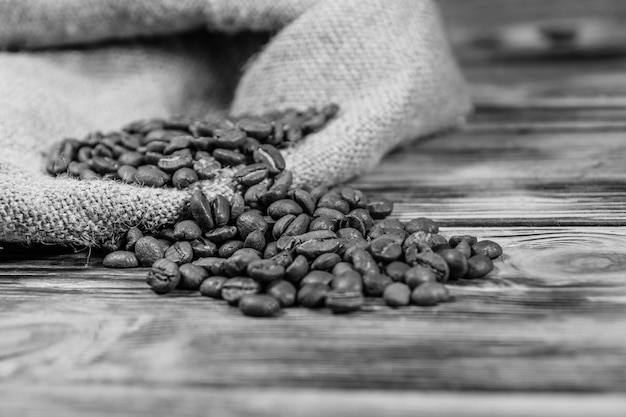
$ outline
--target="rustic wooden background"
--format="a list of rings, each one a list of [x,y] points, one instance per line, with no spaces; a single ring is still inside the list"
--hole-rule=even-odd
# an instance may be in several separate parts
[[[99,255],[48,248],[28,251],[7,247],[0,251],[0,416],[71,416],[124,414],[136,416],[247,415],[313,415],[612,416],[626,416],[626,58],[504,60],[496,57],[473,59],[463,34],[484,33],[497,25],[555,16],[626,18],[626,1],[445,0],[442,5],[478,107],[465,131],[419,141],[387,157],[375,171],[354,183],[373,195],[398,201],[394,215],[402,219],[427,215],[443,223],[442,234],[469,233],[501,242],[506,252],[487,279],[449,285],[456,301],[431,308],[389,309],[374,299],[358,314],[337,317],[325,311],[290,309],[279,319],[249,319],[220,302],[182,291],[158,298],[144,285],[145,270],[113,271],[101,268]]]

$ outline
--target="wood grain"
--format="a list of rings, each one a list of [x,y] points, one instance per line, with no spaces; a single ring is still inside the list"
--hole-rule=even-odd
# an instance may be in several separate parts
[[[626,107],[626,59],[571,62],[537,60],[524,62],[471,58],[462,62],[478,108],[464,131],[414,142],[386,157],[375,170],[353,182],[374,197],[397,200],[394,216],[403,220],[424,215],[440,221],[443,235],[470,234],[500,242],[506,252],[487,279],[450,283],[454,301],[431,308],[392,309],[371,298],[361,313],[340,317],[323,310],[288,309],[276,320],[246,318],[222,302],[181,291],[157,297],[144,284],[146,269],[110,270],[100,267],[102,253],[79,248],[2,246],[0,258],[0,416],[167,415],[335,415],[588,416],[626,416],[626,209],[626,142],[624,138]],[[445,14],[477,26],[537,17],[546,2],[477,1],[444,0]],[[568,10],[573,16],[584,15],[586,2],[557,0],[551,13]],[[626,13],[621,1],[600,0],[594,5],[605,14]]]

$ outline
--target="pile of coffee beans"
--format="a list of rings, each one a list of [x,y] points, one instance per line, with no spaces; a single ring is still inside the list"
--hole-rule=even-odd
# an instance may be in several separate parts
[[[55,176],[62,175],[86,180],[105,178],[151,187],[166,187],[187,188],[197,181],[213,179],[222,167],[231,167],[260,163],[266,164],[271,175],[284,168],[284,161],[277,150],[291,146],[310,134],[322,129],[336,114],[340,108],[335,104],[330,104],[320,109],[312,108],[302,111],[292,109],[263,115],[213,120],[201,120],[178,117],[167,119],[153,119],[134,122],[117,131],[106,133],[94,132],[82,139],[68,138],[57,144],[49,154],[46,166],[47,173]],[[246,183],[263,173],[251,167],[250,172],[242,173]]]
[[[286,167],[280,150],[323,128],[337,114],[338,106],[331,104],[319,110],[312,109],[302,112],[293,110],[256,117],[251,116],[215,121],[180,119],[138,121],[127,126],[121,131],[107,134],[93,133],[82,140],[68,139],[61,142],[48,160],[48,172],[53,175],[68,175],[82,179],[111,179],[144,186],[190,188],[191,198],[180,222],[149,236],[136,227],[129,229],[115,250],[105,256],[103,266],[114,268],[150,267],[146,282],[156,294],[165,294],[177,289],[197,291],[206,296],[225,300],[249,316],[274,316],[287,307],[329,308],[333,313],[346,313],[359,310],[367,297],[382,297],[387,305],[397,307],[410,305],[431,306],[451,299],[444,283],[452,280],[481,278],[493,269],[493,260],[503,253],[498,243],[469,236],[442,237],[437,222],[424,217],[405,222],[387,217],[392,213],[394,203],[384,200],[372,201],[361,191],[348,186],[301,188],[292,186],[293,175]],[[236,189],[232,197],[206,194],[194,183],[213,178],[224,167],[233,167]]]

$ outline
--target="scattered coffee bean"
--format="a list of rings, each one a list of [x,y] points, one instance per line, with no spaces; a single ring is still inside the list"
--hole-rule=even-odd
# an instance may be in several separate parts
[[[208,276],[207,271],[203,268],[199,266],[188,263],[180,266],[179,268],[180,276],[181,276],[180,281],[178,285],[181,289],[195,291],[199,290],[201,284]]]
[[[502,249],[500,245],[490,240],[484,240],[478,242],[471,246],[473,256],[474,255],[483,255],[487,256],[491,259],[494,259],[502,255]]]
[[[436,282],[427,282],[415,288],[411,295],[411,300],[413,304],[421,306],[434,306],[441,302],[449,301],[450,295],[446,287],[440,283]]]
[[[410,288],[406,285],[402,283],[397,282],[387,286],[383,293],[383,298],[385,302],[388,306],[395,307],[399,307],[406,306],[410,304],[411,292]]]
[[[270,295],[264,294],[248,294],[243,296],[239,299],[238,306],[241,312],[245,315],[255,317],[269,317],[274,316],[280,312],[280,304],[278,300]]]
[[[156,294],[162,294],[170,292],[176,288],[180,280],[180,273],[178,265],[176,263],[162,257],[153,264],[147,276],[146,282]]]
[[[338,314],[347,313],[359,310],[364,303],[364,298],[361,291],[346,291],[332,290],[327,292],[325,300],[326,305],[333,313]]]
[[[464,276],[464,278],[471,279],[480,278],[488,274],[494,268],[492,260],[488,256],[484,255],[476,255],[469,258],[467,262],[468,264],[468,268],[467,272]]]
[[[104,258],[102,262],[102,266],[109,268],[133,268],[138,266],[139,262],[134,252],[118,250],[113,252],[108,253]]]

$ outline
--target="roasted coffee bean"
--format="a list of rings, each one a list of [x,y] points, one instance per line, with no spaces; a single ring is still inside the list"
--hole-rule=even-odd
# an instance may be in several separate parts
[[[114,159],[114,155],[112,150],[107,146],[101,143],[100,143],[93,148],[92,153],[92,161],[97,158],[106,158],[112,160]]]
[[[279,250],[278,249],[275,241],[266,244],[266,246],[263,252],[263,259],[268,259],[278,254]]]
[[[285,274],[285,269],[284,267],[269,259],[264,259],[250,262],[247,267],[247,274],[251,277],[263,283],[267,283],[273,281],[282,279]]]
[[[439,224],[432,219],[421,217],[410,220],[405,226],[405,230],[410,234],[420,231],[435,234],[439,232]]]
[[[309,192],[313,201],[317,204],[322,195],[326,194],[329,190],[327,189],[329,188],[324,185],[319,185],[310,190]]]
[[[199,225],[196,221],[192,220],[184,220],[177,223],[174,227],[173,237],[177,240],[192,240],[199,239],[202,235],[202,231]]]
[[[280,200],[285,199],[293,181],[293,175],[290,170],[285,170],[275,176],[273,182],[266,192],[262,197],[263,203],[268,206],[273,203]]]
[[[247,205],[252,208],[256,208],[260,207],[264,204],[263,202],[268,194],[269,180],[266,180],[252,186],[246,190],[243,196],[244,202]]]
[[[267,209],[268,214],[273,218],[277,220],[284,216],[288,214],[298,215],[304,212],[300,206],[294,201],[289,199],[283,199],[271,203]]]
[[[399,282],[395,282],[395,283],[388,285],[385,289],[383,293],[383,298],[385,302],[388,306],[395,307],[400,307],[409,305],[411,300],[411,290],[408,286],[404,284]]]
[[[378,261],[387,262],[391,262],[397,260],[402,254],[402,246],[393,238],[384,235],[380,237],[371,241],[370,244],[370,251],[373,257]]]
[[[311,265],[311,269],[316,270],[328,270],[332,269],[335,265],[341,261],[341,257],[335,253],[326,253],[319,256],[313,261]]]
[[[327,294],[330,290],[328,286],[320,283],[314,284],[303,285],[299,290],[297,294],[297,299],[298,303],[304,307],[311,308],[317,308],[322,307],[325,303],[325,299]]]
[[[385,273],[390,276],[393,281],[398,282],[402,282],[404,279],[404,275],[407,270],[411,268],[408,264],[398,261],[394,261],[385,266]]]
[[[200,238],[194,240],[190,242],[193,250],[194,258],[199,258],[210,257],[215,255],[217,251],[217,245],[209,240],[204,238]]]
[[[160,154],[162,158],[164,155],[163,153],[168,144],[168,142],[162,141],[152,141],[147,144],[146,144],[145,148],[146,152],[154,153],[159,154]]]
[[[144,161],[146,165],[152,166],[156,166],[159,160],[165,156],[162,153],[149,151],[145,153],[144,157]]]
[[[277,315],[280,311],[280,302],[275,298],[266,294],[249,294],[241,297],[238,303],[238,306],[240,310],[244,315],[254,317],[269,317]]]
[[[363,276],[363,285],[365,294],[371,296],[378,297],[382,296],[386,287],[390,285],[394,282],[389,276],[384,274],[379,273],[377,274],[367,274]]]
[[[287,281],[283,280],[279,280],[271,282],[267,287],[266,292],[267,294],[277,299],[282,307],[285,308],[293,306],[295,304],[296,300],[297,291],[293,284]]]
[[[293,258],[289,251],[281,251],[269,259],[286,268],[293,262]]]
[[[237,218],[244,212],[245,208],[245,202],[242,195],[238,193],[234,193],[229,202],[230,204],[230,213],[231,221],[236,221]]]
[[[282,236],[289,225],[293,222],[296,217],[294,214],[287,214],[276,221],[272,229],[272,235],[274,239],[278,239]]]
[[[390,234],[391,235],[397,236],[403,240],[407,237],[407,233],[404,229],[404,225],[397,219],[385,219],[374,225],[368,230],[367,236],[371,239],[375,239],[384,235]]]
[[[467,273],[468,269],[468,264],[467,259],[463,253],[454,249],[446,249],[439,252],[439,255],[445,260],[448,265],[449,269],[449,279],[454,280],[461,278]]]
[[[125,238],[126,236],[126,243],[124,249],[128,251],[134,251],[135,245],[139,239],[143,238],[143,234],[141,230],[136,227],[131,227],[127,232]]]
[[[402,245],[404,250],[411,246],[418,246],[422,245],[425,246],[429,246],[431,241],[431,234],[427,232],[423,231],[417,231],[412,233],[406,237]]]
[[[344,219],[345,215],[339,211],[331,208],[321,207],[320,207],[315,210],[313,215],[314,217],[325,216],[331,218],[338,226],[343,219]]]
[[[166,250],[164,256],[165,258],[178,264],[179,265],[186,263],[190,263],[193,259],[193,249],[191,245],[188,241],[180,241],[176,242]]]
[[[169,182],[170,178],[171,177],[157,167],[152,165],[143,165],[138,167],[136,172],[134,176],[134,181],[138,184],[149,187],[162,187]]]
[[[330,285],[334,278],[334,275],[328,272],[323,271],[313,270],[308,273],[301,281],[300,284],[301,286],[305,285],[321,283],[325,285]]]
[[[285,274],[285,279],[293,283],[299,283],[309,271],[309,267],[307,259],[304,255],[299,255],[286,267]]]
[[[132,268],[137,267],[139,263],[135,253],[129,251],[121,250],[108,253],[104,258],[102,262],[102,266],[109,268]]]
[[[244,131],[236,129],[228,130],[219,133],[215,130],[214,133],[216,140],[216,145],[220,148],[228,149],[232,150],[240,147],[244,144],[246,139],[246,135]]]
[[[378,201],[370,201],[367,205],[367,209],[372,217],[375,219],[382,219],[390,215],[393,210],[393,203],[387,200],[380,200]]]
[[[201,284],[208,276],[207,271],[203,268],[199,266],[188,263],[180,266],[179,268],[180,276],[180,280],[178,286],[180,289],[195,291],[199,289]]]
[[[495,242],[490,240],[483,240],[478,242],[471,246],[473,256],[474,255],[483,255],[487,256],[492,259],[499,257],[503,253],[501,246]]]
[[[417,263],[418,257],[421,252],[417,245],[410,245],[404,249],[404,258],[405,262],[411,266],[415,266]]]
[[[266,240],[264,234],[259,229],[250,233],[245,239],[244,244],[244,248],[252,248],[259,251],[263,251],[266,245]]]
[[[413,304],[421,306],[434,306],[441,302],[445,302],[450,300],[450,294],[445,286],[437,282],[427,282],[417,287],[412,291],[411,300]]]
[[[319,201],[317,203],[317,207],[333,209],[338,211],[345,215],[350,211],[350,206],[348,202],[342,199],[340,195],[336,193],[329,192],[320,197]]]
[[[342,260],[348,262],[353,262],[352,258],[353,254],[357,251],[364,250],[368,250],[370,245],[368,241],[362,238],[352,239],[347,241],[343,241],[342,247],[340,248],[339,252],[342,256]]]
[[[174,235],[174,229],[172,228],[166,228],[159,230],[156,236],[159,238],[165,239],[173,243],[174,241],[175,243],[176,239]]]
[[[139,239],[138,239],[134,246],[134,251],[139,263],[143,266],[150,266],[159,259],[164,257],[165,250],[160,242],[152,236],[145,236]]]
[[[102,177],[91,169],[87,169],[83,171],[82,171],[79,178],[86,181],[99,179]]]
[[[319,216],[312,219],[309,225],[308,231],[323,230],[337,230],[337,224],[334,220],[327,216]]]
[[[173,173],[181,168],[191,168],[194,162],[192,157],[188,155],[170,155],[162,157],[158,160],[157,165],[160,169],[167,173]]]
[[[443,257],[433,252],[424,252],[417,255],[416,264],[432,269],[436,273],[438,282],[444,282],[448,280],[449,276],[449,268],[446,262]]]
[[[263,216],[257,212],[251,211],[246,211],[239,216],[236,221],[238,231],[241,237],[245,239],[250,233],[256,230],[260,231],[263,233],[267,232],[268,226],[267,222]]]
[[[361,232],[356,229],[352,228],[340,228],[337,232],[337,236],[344,239],[345,240],[352,240],[356,239],[360,240],[364,237],[361,233]]]
[[[467,240],[463,240],[459,242],[458,242],[454,249],[460,252],[468,259],[471,255],[471,247],[468,241]]]
[[[223,226],[210,230],[204,234],[205,237],[213,242],[218,243],[224,242],[224,241],[233,239],[237,235],[238,231],[235,226]]]
[[[119,169],[120,165],[117,161],[107,156],[93,156],[88,164],[91,169],[99,174],[114,173]]]
[[[234,177],[236,181],[243,186],[248,187],[259,183],[267,177],[269,172],[267,168],[264,164],[252,164],[241,168],[235,172]]]
[[[246,277],[232,277],[223,284],[221,292],[221,297],[231,305],[237,305],[239,301],[243,296],[251,294],[256,294],[260,292],[260,284],[252,278]]]
[[[218,250],[218,254],[220,257],[227,258],[233,255],[233,253],[240,249],[244,248],[244,242],[240,240],[228,240],[221,245]]]
[[[206,180],[213,179],[222,167],[220,163],[211,156],[210,160],[207,158],[195,160],[193,164],[192,168],[196,173],[200,180]]]
[[[230,210],[231,210],[229,201],[221,194],[217,194],[212,198],[210,200],[210,205],[212,213],[215,226],[219,227],[224,226],[229,222],[231,215]]]
[[[352,262],[354,266],[354,269],[361,273],[362,275],[369,274],[380,273],[380,269],[378,265],[370,253],[365,250],[361,249],[355,251],[352,255]]]
[[[313,240],[307,241],[302,243],[296,247],[296,252],[305,256],[310,259],[316,258],[321,255],[325,253],[330,253],[335,252],[339,249],[341,245],[341,241],[338,239],[330,239],[321,241]]]
[[[364,297],[360,291],[349,291],[351,292],[343,291],[334,290],[327,292],[325,300],[326,305],[333,313],[338,314],[347,313],[360,310],[364,302]]]
[[[273,146],[268,144],[260,146],[254,150],[253,154],[253,158],[255,162],[260,163],[264,165],[268,168],[269,172],[273,174],[277,174],[285,169],[285,161],[280,151]]]
[[[200,285],[200,293],[204,296],[215,298],[221,298],[221,293],[223,286],[228,279],[227,277],[221,276],[210,276],[203,281]]]
[[[175,171],[172,177],[172,182],[173,186],[180,189],[188,188],[192,184],[198,181],[198,176],[195,171],[190,168],[182,168]]]
[[[67,172],[71,175],[77,177],[79,177],[83,171],[89,169],[89,165],[85,162],[71,161],[67,167]],[[51,173],[56,174],[56,171]],[[64,170],[60,171],[63,172]]]
[[[412,289],[417,287],[425,283],[430,282],[437,282],[437,274],[430,268],[418,265],[411,268],[405,271],[401,280],[406,284]]]
[[[176,151],[186,149],[190,147],[192,136],[186,135],[183,135],[172,138],[162,152],[166,155],[172,154]]]
[[[87,162],[91,159],[92,155],[92,148],[88,146],[82,146],[78,151],[77,156],[77,160],[81,162]],[[55,172],[51,172],[51,174],[55,174]]]
[[[136,179],[137,169],[134,167],[127,165],[123,165],[118,169],[117,174],[123,182],[128,183],[133,183],[137,182]]]
[[[289,192],[290,197],[300,205],[303,209],[305,213],[309,215],[313,215],[316,205],[311,196],[308,192],[303,189],[295,188]]]
[[[431,236],[429,242],[429,246],[432,248],[439,247],[446,244],[449,244],[446,238],[438,234],[431,234]]]
[[[484,255],[474,255],[467,260],[468,265],[468,269],[463,278],[472,279],[480,278],[486,275],[493,270],[493,262],[488,256]]]
[[[208,272],[212,275],[221,275],[225,274],[224,265],[225,259],[217,257],[205,257],[191,262],[195,265],[203,267]]]
[[[372,217],[368,211],[364,209],[360,208],[355,208],[349,212],[346,216],[346,218],[358,218],[362,222],[364,226],[366,231],[372,227],[374,223],[374,221]],[[362,234],[365,236],[365,233]]]
[[[233,150],[218,148],[213,151],[212,156],[223,165],[230,166],[237,166],[245,163],[246,157],[244,154],[233,151]]]
[[[303,213],[296,216],[294,220],[288,225],[284,232],[284,235],[289,236],[294,236],[304,234],[309,228],[310,223],[312,219],[306,214]]]
[[[355,271],[354,270],[351,263],[345,262],[341,262],[337,263],[332,269],[332,273],[335,275],[339,275],[345,272],[351,271]]]
[[[363,277],[357,271],[353,270],[348,270],[350,271],[345,271],[338,275],[335,275],[330,284],[332,289],[340,291],[349,291],[362,292],[363,288]]]
[[[357,230],[361,236],[365,236],[367,232],[367,228],[361,219],[355,216],[348,214],[340,220],[339,225],[340,228],[351,228]]]
[[[273,128],[271,123],[266,121],[261,120],[257,120],[250,118],[245,118],[237,121],[236,125],[240,129],[246,133],[247,135],[257,139],[263,140],[267,138],[272,134]]]
[[[178,265],[174,262],[164,258],[155,261],[147,275],[146,282],[156,294],[164,294],[170,292],[176,288],[180,280],[180,273]]]
[[[469,244],[471,246],[472,246],[478,242],[477,238],[473,236],[469,235],[455,235],[449,238],[449,243],[452,248],[455,248],[460,241],[466,240]]]
[[[432,247],[433,252],[435,252],[441,254],[442,251],[452,249],[450,245],[446,242],[447,243],[438,244]]]
[[[245,275],[247,269],[250,264],[261,259],[257,252],[249,252],[237,250],[227,259],[223,262],[222,269],[227,275],[232,276]]]

